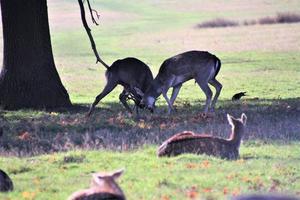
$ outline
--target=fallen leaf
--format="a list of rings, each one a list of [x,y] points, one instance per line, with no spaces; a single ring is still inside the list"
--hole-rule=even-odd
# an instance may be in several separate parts
[[[209,161],[208,160],[204,160],[201,164],[201,167],[204,168],[209,168],[211,165]]]
[[[31,200],[35,198],[36,194],[35,192],[31,192],[25,191],[23,192],[22,193],[22,197],[25,199]]]
[[[199,194],[196,187],[194,186],[193,186],[186,192],[186,196],[191,199],[195,199],[198,198]]]
[[[207,188],[203,189],[203,192],[206,193],[211,193],[212,191],[212,189],[210,188]]]
[[[21,140],[27,140],[31,139],[31,137],[30,133],[26,131],[27,132],[23,132],[17,137]]]

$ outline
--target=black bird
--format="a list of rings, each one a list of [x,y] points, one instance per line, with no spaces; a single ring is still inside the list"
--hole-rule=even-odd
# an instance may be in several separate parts
[[[247,92],[240,92],[235,94],[234,94],[232,98],[232,101],[237,101],[241,99],[241,97],[246,96],[247,96],[246,93]]]
[[[4,171],[0,169],[0,192],[5,192],[12,191],[13,189],[13,183],[11,179],[9,177]]]

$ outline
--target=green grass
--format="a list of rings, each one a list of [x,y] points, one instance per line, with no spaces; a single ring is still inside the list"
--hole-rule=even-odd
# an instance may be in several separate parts
[[[194,199],[190,196],[205,198],[222,199],[242,193],[251,193],[255,192],[262,193],[270,191],[294,193],[299,192],[299,186],[300,170],[297,166],[300,164],[299,155],[300,152],[299,143],[292,143],[288,145],[252,143],[246,144],[241,148],[241,159],[234,161],[228,161],[205,156],[185,155],[173,158],[160,158],[156,157],[155,147],[145,147],[136,151],[125,152],[121,153],[106,151],[78,151],[61,154],[56,154],[27,158],[1,158],[0,163],[11,176],[15,184],[16,191],[2,197],[14,199],[21,199],[30,194],[34,196],[34,199],[65,199],[73,192],[81,188],[88,188],[91,177],[91,173],[102,170],[107,171],[120,168],[125,168],[124,176],[120,178],[119,183],[123,189],[128,199]],[[72,160],[67,162],[64,160]]]
[[[217,79],[224,85],[215,115],[204,119],[201,114],[205,98],[199,87],[192,81],[187,82],[182,88],[175,104],[177,112],[170,116],[166,115],[166,104],[162,97],[157,102],[158,110],[152,116],[147,112],[142,112],[143,120],[135,120],[119,103],[118,96],[123,88],[119,87],[100,102],[93,116],[88,120],[84,117],[90,104],[105,85],[104,67],[96,63],[87,36],[81,24],[77,2],[69,0],[48,0],[51,30],[51,37],[56,66],[73,103],[77,106],[71,110],[58,110],[53,112],[28,110],[10,111],[0,111],[0,125],[5,131],[0,143],[0,168],[8,172],[15,184],[15,191],[8,194],[1,194],[0,199],[65,199],[73,192],[79,189],[88,187],[91,173],[104,170],[110,171],[119,168],[126,168],[125,174],[119,181],[128,199],[193,199],[193,197],[205,199],[225,199],[236,194],[275,192],[300,195],[299,147],[300,113],[299,87],[300,81],[300,24],[284,24],[199,30],[195,28],[196,24],[219,17],[241,21],[275,15],[279,12],[300,13],[299,0],[283,1],[256,0],[250,4],[245,1],[214,0],[210,1],[186,0],[184,4],[179,0],[167,1],[133,0],[129,1],[117,0],[112,1],[100,0],[90,1],[100,14],[99,26],[90,25],[101,57],[109,64],[118,59],[131,56],[139,58],[150,66],[153,74],[157,74],[160,65],[166,58],[191,49],[207,50],[217,55],[222,60],[222,67]],[[238,117],[243,112],[248,116],[247,129],[241,149],[241,159],[233,162],[205,156],[185,155],[174,158],[156,158],[156,148],[163,141],[177,132],[188,130],[208,133],[228,139],[230,128],[226,120],[226,112]],[[241,91],[247,91],[249,96],[239,103],[230,102],[232,95]]]

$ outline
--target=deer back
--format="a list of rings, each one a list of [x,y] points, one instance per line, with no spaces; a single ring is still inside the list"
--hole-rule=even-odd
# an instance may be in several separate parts
[[[237,159],[238,153],[231,144],[230,142],[224,139],[204,134],[196,134],[192,132],[183,132],[176,135],[166,141],[159,147],[158,152],[158,156],[176,156],[184,153],[203,154],[220,157],[226,159]]]
[[[122,59],[115,61],[107,71],[106,75],[109,79],[109,77],[117,79],[118,84],[120,84],[126,87],[137,87],[143,91],[144,92],[145,92],[147,88],[151,83],[153,80],[153,76],[151,71],[149,67],[143,62],[137,59],[132,57],[127,57],[129,58]]]
[[[170,58],[164,61],[160,68],[158,75],[155,79],[159,79],[163,83],[170,81],[171,78],[173,81],[184,82],[200,75],[204,76],[208,80],[214,76],[216,76],[219,71],[218,66],[217,68],[216,62],[220,61],[216,56],[205,51],[189,51],[184,53],[183,53]]]

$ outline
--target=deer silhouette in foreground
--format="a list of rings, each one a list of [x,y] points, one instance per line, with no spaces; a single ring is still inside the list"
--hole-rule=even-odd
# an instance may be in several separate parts
[[[123,172],[123,169],[113,172],[109,173],[105,172],[100,172],[92,175],[91,187],[88,189],[81,190],[74,193],[67,199],[69,200],[126,200],[125,196],[123,192],[116,182],[115,180],[121,176]]]
[[[105,65],[107,69],[105,74],[107,82],[103,90],[95,99],[88,112],[87,117],[91,115],[99,101],[107,95],[119,84],[123,86],[123,90],[119,97],[120,101],[129,112],[133,112],[127,103],[128,98],[134,101],[137,114],[138,116],[138,107],[142,108],[141,103],[142,97],[137,93],[135,88],[139,88],[139,91],[145,92],[148,87],[151,83],[153,79],[152,73],[149,67],[143,62],[135,58],[129,57],[127,58],[118,60],[113,63],[110,67]]]
[[[155,79],[152,82],[149,88],[145,92],[141,91],[137,87],[136,91],[143,97],[142,102],[150,111],[154,111],[155,103],[156,99],[162,94],[168,104],[168,114],[173,110],[173,104],[176,98],[183,83],[189,80],[194,79],[206,96],[206,102],[204,112],[207,113],[209,108],[213,111],[218,98],[220,94],[222,88],[222,84],[215,79],[220,70],[221,66],[221,61],[216,56],[205,51],[189,51],[177,55],[170,58],[164,61],[159,70],[159,72]],[[167,93],[170,87],[174,87],[173,88],[171,99],[168,98]],[[213,100],[212,98],[213,94],[208,84],[212,85],[216,90]]]
[[[291,196],[276,194],[254,194],[250,195],[242,195],[231,199],[236,200],[298,200],[300,199],[292,196]]]
[[[239,158],[239,147],[244,133],[244,129],[246,124],[247,118],[243,112],[240,119],[236,119],[227,113],[228,122],[232,126],[232,130],[231,135],[229,139],[224,139],[203,134],[196,134],[192,132],[188,131],[183,132],[175,135],[167,140],[159,147],[158,152],[158,156],[176,156],[180,154],[187,153],[204,154],[230,160]]]
[[[12,191],[13,189],[13,183],[9,176],[2,170],[0,168],[0,192],[5,192]]]

